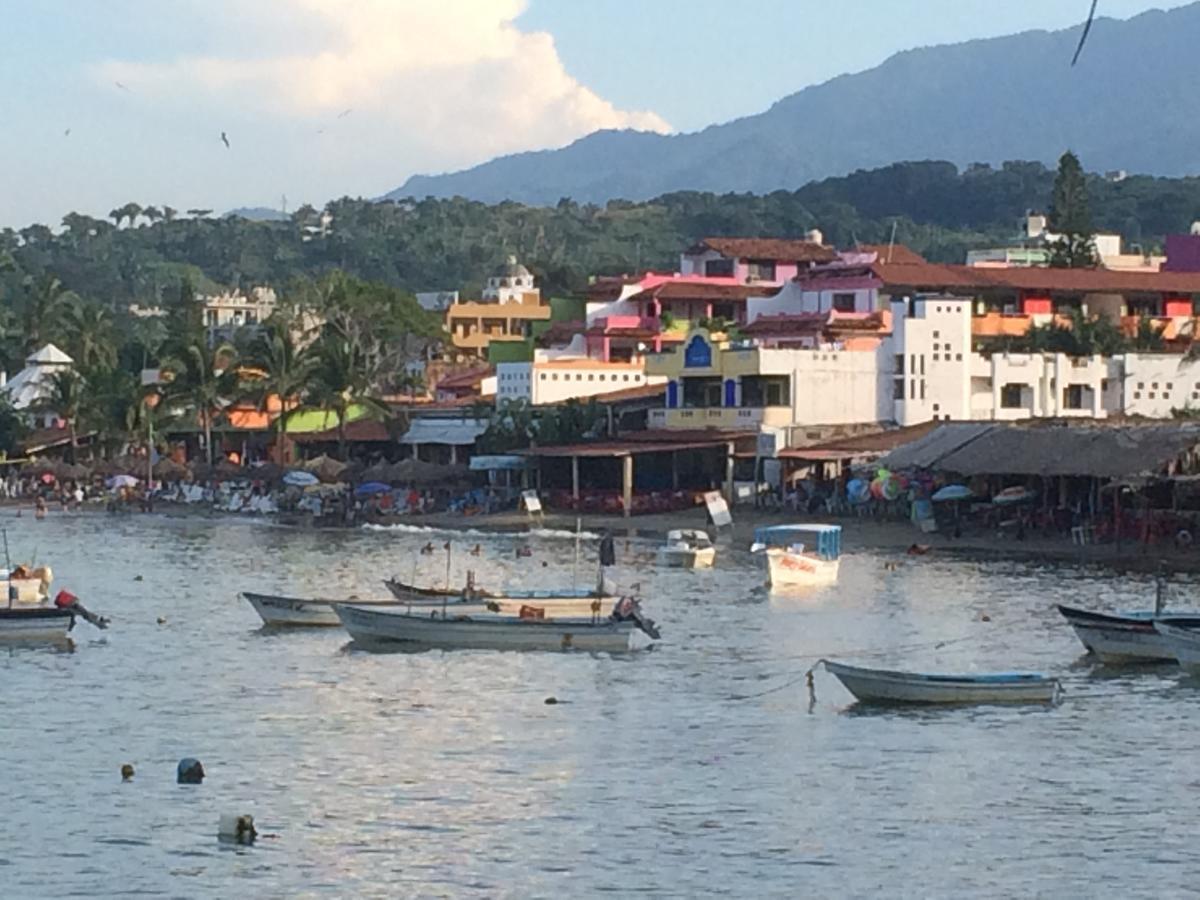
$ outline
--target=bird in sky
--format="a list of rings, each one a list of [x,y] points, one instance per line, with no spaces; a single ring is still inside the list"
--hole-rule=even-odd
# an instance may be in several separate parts
[[[223,130],[221,133],[221,139],[227,149],[231,148],[230,142],[226,134]]]
[[[347,108],[336,117],[339,119],[343,119],[349,115],[353,112],[353,108]]]
[[[71,132],[71,128],[67,127],[64,132],[64,137],[65,137],[69,136]]]
[[[114,81],[115,86],[120,89],[128,92],[130,89],[120,81]]]
[[[1098,4],[1098,0],[1092,0],[1090,11],[1081,34],[1080,40],[1071,62],[1072,68],[1076,64],[1080,56],[1094,20]]]

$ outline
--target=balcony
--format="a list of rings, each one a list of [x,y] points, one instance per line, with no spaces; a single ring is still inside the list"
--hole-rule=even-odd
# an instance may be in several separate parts
[[[752,408],[745,407],[729,408],[656,409],[649,412],[648,423],[649,428],[685,429],[756,430],[761,426],[783,427],[791,424],[791,408],[783,406]]]
[[[599,317],[593,321],[593,326],[608,332],[617,331],[635,331],[657,333],[661,332],[661,324],[659,319],[655,317],[632,315],[613,315],[615,316]]]

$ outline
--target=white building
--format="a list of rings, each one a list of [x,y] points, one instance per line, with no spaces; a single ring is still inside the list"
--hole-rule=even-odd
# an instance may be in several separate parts
[[[527,268],[518,262],[516,257],[510,255],[504,268],[487,279],[487,283],[481,294],[482,302],[515,303],[529,302],[536,303],[540,301],[540,291],[535,287],[534,278]]]
[[[197,298],[204,306],[204,323],[211,337],[228,337],[234,330],[245,327],[257,327],[267,320],[277,307],[277,299],[274,289],[267,287],[255,287],[247,294],[232,291],[217,295],[202,296]]]
[[[56,373],[70,370],[74,365],[73,359],[53,344],[48,344],[26,358],[26,367],[1,387],[13,408],[26,414],[33,427],[52,428],[57,424],[58,416],[54,413],[37,409],[50,393],[50,381]]]
[[[496,368],[496,404],[511,400],[525,400],[534,405],[556,404],[572,399],[582,400],[593,396],[625,389],[666,382],[664,377],[646,375],[641,361],[628,363],[608,362],[584,358],[547,358],[542,356],[532,361],[499,363]]]

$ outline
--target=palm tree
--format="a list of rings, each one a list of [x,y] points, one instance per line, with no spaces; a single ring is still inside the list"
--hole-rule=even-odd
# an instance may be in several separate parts
[[[141,369],[149,368],[151,362],[158,359],[159,352],[167,340],[168,334],[166,324],[161,316],[141,316],[133,319],[129,328],[131,341],[141,349]]]
[[[53,373],[47,380],[45,393],[37,406],[58,416],[65,423],[69,438],[69,462],[74,463],[77,445],[77,425],[83,404],[85,391],[84,380],[78,372],[71,368]]]
[[[58,278],[52,275],[45,275],[40,280],[27,282],[21,306],[20,314],[24,335],[24,353],[29,354],[36,350],[43,342],[44,332],[52,320],[68,305],[79,300],[78,296],[66,288]]]
[[[363,406],[369,415],[382,419],[391,415],[390,408],[375,395],[374,380],[365,360],[353,341],[336,329],[327,327],[324,334],[313,346],[316,360],[310,384],[310,396],[314,405],[323,410],[334,413],[337,418],[339,455],[344,461],[347,452],[346,426],[349,413],[353,406]]]
[[[284,465],[287,448],[287,422],[289,414],[299,406],[318,360],[308,347],[300,345],[288,323],[271,321],[252,347],[252,362],[263,374],[254,384],[260,409],[265,411],[270,396],[278,396],[280,403],[280,412],[277,422],[278,432],[276,458],[279,465]]]
[[[58,327],[77,366],[83,371],[112,368],[117,363],[117,337],[112,315],[108,310],[96,303],[87,301],[60,305],[56,308]]]
[[[235,400],[239,393],[240,381],[234,350],[226,344],[211,350],[203,340],[194,338],[177,347],[170,361],[165,366],[173,376],[166,390],[167,400],[180,404],[198,417],[204,433],[207,463],[212,464],[212,429],[214,417],[219,410]]]

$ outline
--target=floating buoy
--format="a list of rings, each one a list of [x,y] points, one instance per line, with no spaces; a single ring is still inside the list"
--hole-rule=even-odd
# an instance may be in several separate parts
[[[980,621],[985,622],[991,622],[991,617],[987,614],[983,612],[980,616]]]
[[[162,625],[166,624],[167,620],[164,616],[159,616],[156,620],[157,624]]]
[[[257,832],[254,826],[253,816],[246,814],[239,815],[229,814],[222,814],[219,819],[218,830],[218,835],[220,839],[233,841],[245,845],[252,844],[257,836]]]
[[[545,699],[544,704],[547,705],[555,705],[559,703],[556,697],[550,696]]]
[[[192,758],[184,758],[179,763],[177,767],[177,783],[182,784],[198,784],[202,783],[205,773],[202,765],[199,760]]]
[[[135,773],[134,768],[131,764],[127,763],[122,765],[120,770],[123,781],[131,781]]]
[[[144,580],[144,576],[140,574],[139,574],[135,576],[133,580],[136,582],[140,582]]]

